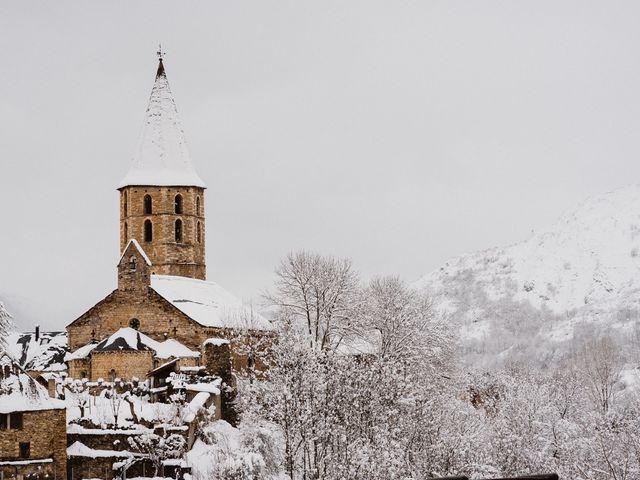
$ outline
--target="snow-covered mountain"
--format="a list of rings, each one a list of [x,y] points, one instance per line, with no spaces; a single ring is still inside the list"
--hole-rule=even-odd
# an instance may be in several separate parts
[[[639,333],[640,285],[640,186],[632,186],[594,197],[562,217],[548,230],[534,235],[526,241],[505,248],[494,248],[453,258],[439,269],[419,279],[413,286],[431,292],[436,310],[449,314],[452,321],[460,321],[463,351],[471,361],[482,361],[496,354],[503,358],[521,355],[531,356],[544,363],[561,356],[581,342],[581,338],[605,332],[625,340],[636,341]]]

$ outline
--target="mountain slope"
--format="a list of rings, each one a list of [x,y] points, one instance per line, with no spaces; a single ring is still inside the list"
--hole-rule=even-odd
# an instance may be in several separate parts
[[[425,289],[433,296],[435,308],[461,323],[463,350],[472,362],[485,361],[494,354],[504,359],[525,355],[544,363],[563,356],[584,337],[607,332],[627,340],[636,335],[640,305],[640,186],[631,186],[616,191],[593,197],[562,217],[549,230],[534,235],[526,241],[505,248],[494,248],[454,258],[438,270],[423,277],[413,284],[416,288]]]

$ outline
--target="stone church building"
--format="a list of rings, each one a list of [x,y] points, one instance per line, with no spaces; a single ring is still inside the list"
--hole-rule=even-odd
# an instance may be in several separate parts
[[[85,377],[93,380],[113,376],[123,379],[139,378],[143,370],[155,368],[160,362],[178,358],[190,366],[213,356],[203,355],[205,342],[232,349],[230,357],[236,370],[251,367],[261,368],[261,362],[241,340],[240,332],[253,337],[268,337],[273,330],[270,323],[216,283],[206,280],[205,245],[205,184],[196,172],[191,161],[176,108],[161,57],[147,109],[143,128],[131,168],[117,188],[120,193],[120,244],[121,256],[117,265],[117,288],[67,326],[70,353],[67,358],[71,378]],[[131,330],[139,332],[138,339],[131,342]],[[145,352],[132,352],[139,346]],[[133,358],[145,359],[143,364]]]

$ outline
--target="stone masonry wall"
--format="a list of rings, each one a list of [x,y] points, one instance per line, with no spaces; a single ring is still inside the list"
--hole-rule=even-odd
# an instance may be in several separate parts
[[[23,475],[31,473],[49,473],[54,478],[62,479],[66,478],[66,449],[67,445],[66,432],[66,412],[64,409],[44,410],[23,413],[23,429],[0,430],[0,460],[19,460],[19,442],[30,442],[30,460],[38,459],[53,458],[53,463],[37,465],[13,466],[0,466],[0,478],[9,478],[17,472]],[[40,465],[43,470],[37,470]]]
[[[130,321],[134,318],[140,321],[139,331],[158,341],[162,341],[168,338],[173,338],[194,349],[198,350],[201,342],[199,338],[206,338],[203,333],[204,329],[150,288],[144,292],[116,290],[105,298],[67,327],[69,338],[69,347],[72,352],[94,340],[100,341],[121,328],[130,326]]]
[[[153,265],[152,273],[183,276],[201,279],[206,278],[205,257],[205,236],[204,189],[196,187],[160,187],[128,186],[121,189],[120,200],[120,251],[122,252],[130,239],[136,239],[149,257]],[[153,236],[151,242],[144,242],[144,223],[148,218],[153,224]],[[182,220],[182,242],[175,242],[175,221],[178,219]],[[152,214],[144,214],[144,195],[150,195],[152,199]],[[182,214],[175,214],[175,198],[178,193],[182,196]],[[198,225],[200,223],[200,237],[198,240]],[[199,201],[199,211],[196,207]]]
[[[141,380],[145,379],[147,374],[153,367],[153,351],[117,351],[95,352],[91,353],[91,381],[96,381],[101,378],[107,381],[111,381],[111,370],[115,370],[115,378],[119,378],[123,380],[128,381],[135,377]]]

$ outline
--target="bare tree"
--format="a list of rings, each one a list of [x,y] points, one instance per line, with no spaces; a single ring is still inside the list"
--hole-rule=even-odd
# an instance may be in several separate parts
[[[352,327],[353,303],[358,285],[358,277],[352,269],[350,260],[324,256],[302,251],[288,254],[276,270],[277,275],[275,293],[266,297],[270,302],[282,308],[280,314],[299,328],[303,329],[312,348],[323,350],[334,348],[344,336],[348,334]]]
[[[587,392],[595,406],[604,413],[608,412],[614,399],[615,393],[615,386],[619,381],[622,368],[622,359],[620,355],[618,347],[611,337],[603,337],[598,339],[592,339],[585,344],[578,355],[578,363],[583,373],[587,388]]]

